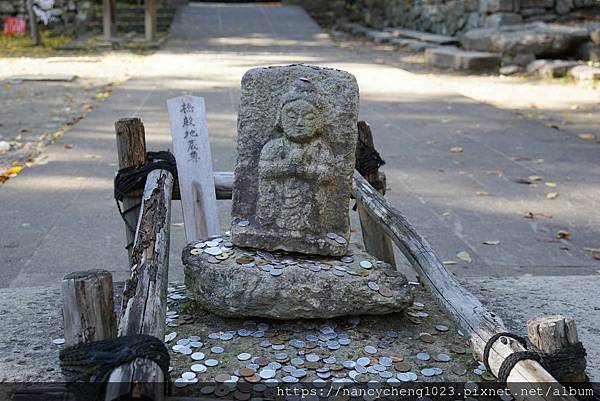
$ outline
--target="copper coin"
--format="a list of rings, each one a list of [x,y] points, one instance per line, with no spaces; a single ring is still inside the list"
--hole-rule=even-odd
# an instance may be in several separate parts
[[[259,357],[254,360],[255,365],[256,364],[257,364],[262,367],[268,365],[269,361],[269,360],[263,357]]]
[[[422,321],[420,319],[413,317],[409,317],[408,320],[413,324],[418,325],[422,324]]]
[[[303,365],[308,369],[313,370],[317,369],[323,365],[319,362],[307,362]]]
[[[404,357],[400,355],[393,355],[395,356],[390,356],[391,360],[396,363],[397,362],[402,362],[404,361]]]
[[[465,347],[460,345],[452,345],[450,348],[451,351],[457,354],[465,354],[466,352]]]
[[[240,371],[239,372],[242,377],[248,377],[253,375],[257,372],[253,369],[249,368],[242,368],[238,370]]]
[[[215,395],[219,397],[224,397],[230,393],[230,391],[229,387],[223,384],[219,384],[221,385],[216,386],[214,392]]]
[[[258,383],[261,381],[261,377],[258,374],[254,373],[254,374],[250,376],[244,377],[244,381],[245,380],[250,383]]]
[[[307,342],[305,346],[305,348],[309,349],[313,349],[317,347],[317,344],[314,342]]]
[[[255,384],[244,381],[240,381],[236,383],[237,387],[238,390],[242,392],[251,392],[253,388],[254,385]]]
[[[280,339],[282,338],[274,338],[270,340],[273,345],[280,345],[284,344],[284,340]]]
[[[379,290],[379,294],[385,297],[392,297],[393,295],[393,291],[387,287],[380,286]]]
[[[433,343],[435,340],[431,334],[424,332],[425,333],[420,333],[419,337],[421,341],[422,341],[425,343]]]
[[[410,366],[405,362],[398,362],[394,364],[394,368],[398,371],[401,372],[407,372],[411,370]]]
[[[236,259],[236,263],[241,264],[246,264],[250,263],[254,261],[254,259],[252,256],[246,255],[242,255],[244,256],[241,256]]]

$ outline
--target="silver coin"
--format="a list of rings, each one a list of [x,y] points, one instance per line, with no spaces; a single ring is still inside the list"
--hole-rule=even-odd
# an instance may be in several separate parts
[[[383,365],[381,366],[389,367],[393,365],[393,362],[391,358],[383,356],[385,357],[379,357],[379,364]]]
[[[61,345],[65,344],[65,339],[63,338],[57,338],[52,340],[52,343],[56,345]]]
[[[326,234],[327,238],[334,240],[339,236],[336,233],[330,232]]]
[[[190,340],[186,338],[182,339],[181,339],[177,341],[177,345],[186,346],[190,343]]]
[[[268,340],[264,340],[259,343],[259,347],[266,348],[271,346],[271,342]]]
[[[191,371],[192,371],[196,373],[203,373],[207,371],[207,367],[205,365],[201,364],[194,364],[190,367]]]
[[[332,273],[335,275],[339,277],[343,277],[347,275],[347,273],[343,271],[337,270],[334,269],[333,271],[332,269]]]
[[[207,359],[204,363],[206,366],[211,367],[217,366],[220,363],[215,359]]]
[[[297,369],[292,372],[291,373],[292,376],[296,378],[301,378],[306,376],[307,374],[305,370],[301,369]]]
[[[182,378],[177,378],[174,382],[175,387],[180,388],[186,387],[188,384],[187,380]]]
[[[280,360],[286,359],[288,356],[288,354],[284,352],[279,352],[281,353],[277,353],[273,356],[277,359]]]
[[[296,366],[300,366],[304,364],[304,360],[300,358],[292,358],[290,362],[292,365]]]
[[[364,260],[359,263],[362,268],[367,269],[371,269],[372,267],[372,263],[366,260]]]
[[[377,353],[377,349],[375,347],[371,346],[365,346],[364,349],[365,352],[369,354],[373,354]]]
[[[220,241],[216,239],[214,239],[206,242],[206,246],[210,248],[211,247],[215,247],[219,246]]]
[[[431,368],[435,373],[435,375],[440,375],[444,372],[443,371],[441,368],[437,367],[433,367]]]
[[[341,261],[345,263],[350,263],[354,262],[354,258],[350,256],[344,256],[340,258]]]
[[[181,377],[186,380],[191,380],[195,378],[196,378],[196,374],[193,372],[185,372],[183,373],[182,373]]]
[[[188,347],[182,346],[179,350],[180,353],[184,355],[190,355],[194,352]]]
[[[237,225],[241,227],[245,227],[249,225],[250,223],[250,221],[246,220],[241,220],[239,221],[238,221]]]
[[[234,336],[235,335],[229,332],[227,332],[222,334],[221,334],[219,338],[223,341],[228,341],[233,339]]]
[[[357,365],[364,366],[368,366],[370,363],[370,359],[366,357],[360,357],[356,362]]]
[[[367,284],[370,289],[374,291],[379,291],[380,287],[379,286],[376,282],[370,281]]]
[[[275,377],[276,373],[276,371],[271,369],[264,369],[259,372],[259,376],[263,379],[270,379]]]
[[[367,373],[368,371],[367,367],[366,367],[362,365],[357,364],[355,367],[355,369],[358,373],[363,374]]]
[[[416,355],[417,360],[426,361],[430,360],[430,355],[428,353],[424,352],[421,352]]]
[[[307,354],[305,357],[308,362],[316,362],[320,360],[320,359],[319,355],[312,353],[311,354]]]
[[[395,375],[391,372],[386,370],[387,371],[381,371],[379,374],[379,376],[385,379],[388,379],[393,377]]]
[[[270,362],[267,366],[267,368],[275,370],[278,370],[282,368],[282,365],[280,363],[276,362]]]
[[[238,360],[243,361],[249,360],[252,357],[250,353],[240,353],[237,357]]]
[[[426,377],[430,377],[435,376],[435,371],[433,369],[429,368],[425,368],[421,370],[421,374]]]
[[[298,378],[291,376],[285,376],[281,378],[284,383],[297,383],[299,381]]]
[[[352,341],[348,338],[342,338],[338,340],[339,344],[345,346],[350,344],[351,342]]]
[[[339,244],[343,245],[347,244],[347,240],[343,237],[341,236],[337,236],[335,239],[335,241]]]
[[[191,358],[196,361],[203,360],[205,358],[205,354],[201,352],[195,352],[191,354]]]
[[[283,269],[272,269],[270,272],[271,275],[274,276],[281,276],[283,273]]]
[[[271,347],[273,350],[280,351],[284,349],[285,349],[285,345],[281,344],[274,344],[272,345],[271,346]]]
[[[205,249],[205,253],[206,253],[213,256],[217,256],[222,254],[222,250],[218,247],[210,247],[212,248],[207,248]]]
[[[165,336],[165,343],[167,343],[171,341],[176,338],[177,334],[176,332],[172,332],[166,335]]]
[[[389,330],[386,332],[386,336],[393,338],[397,338],[399,337],[399,333],[397,331],[393,330]]]
[[[220,338],[220,334],[218,333],[210,333],[208,336],[209,339],[218,339]]]
[[[322,379],[327,379],[331,377],[331,372],[317,372],[317,376],[318,376]]]
[[[442,332],[447,332],[449,330],[448,326],[439,324],[440,325],[435,325],[434,327],[437,331]]]
[[[218,346],[215,346],[211,348],[211,352],[216,354],[220,354],[224,352],[224,350],[223,348]]]
[[[372,366],[375,371],[377,372],[381,372],[386,370],[386,367],[380,364],[376,364]]]
[[[485,372],[481,370],[482,369],[477,368],[473,370],[473,373],[479,376],[480,376]]]
[[[439,353],[434,358],[436,361],[441,362],[447,362],[451,360],[450,356],[444,353]]]
[[[339,342],[335,341],[328,341],[327,344],[327,348],[330,350],[337,350],[341,347],[340,346]]]
[[[416,381],[417,379],[417,375],[413,372],[405,372],[401,373],[398,373],[397,376],[398,379],[403,382],[407,382]]]
[[[194,248],[199,249],[206,247],[206,243],[204,242],[197,242],[194,246]]]
[[[342,363],[342,365],[347,369],[354,369],[356,366],[356,362],[355,362],[351,360],[347,360]]]

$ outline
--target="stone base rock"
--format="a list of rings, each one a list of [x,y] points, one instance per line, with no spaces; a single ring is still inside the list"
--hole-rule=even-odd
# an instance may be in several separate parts
[[[185,247],[182,258],[185,269],[185,284],[200,307],[218,315],[229,317],[260,317],[277,319],[328,318],[351,315],[379,315],[403,311],[412,304],[412,292],[405,276],[386,263],[378,261],[354,245],[350,245],[349,252],[354,256],[346,256],[343,263],[339,258],[301,255],[279,252],[275,253],[235,247],[225,238],[217,245],[194,242]]]
[[[438,47],[425,50],[425,60],[427,64],[434,66],[445,68],[450,68],[458,70],[475,71],[484,71],[495,70],[500,66],[501,60],[500,55],[491,53],[464,51],[454,47]]]
[[[461,38],[461,43],[464,48],[471,50],[494,52],[508,54],[528,53],[536,55],[559,55],[568,51],[579,43],[588,40],[589,35],[586,29],[581,28],[536,22],[527,24],[509,25],[488,29],[476,29],[466,32]]]
[[[569,70],[568,75],[572,77],[578,81],[587,81],[600,80],[600,68],[596,67],[593,67],[585,65],[579,65]]]

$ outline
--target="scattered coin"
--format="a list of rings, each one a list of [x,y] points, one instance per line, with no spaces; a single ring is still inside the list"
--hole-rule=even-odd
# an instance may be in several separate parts
[[[215,256],[220,255],[222,254],[222,250],[220,248],[216,247],[212,247],[210,248],[206,248],[204,252],[205,252],[210,255]]]
[[[421,370],[421,374],[426,377],[430,377],[435,376],[435,371],[433,369],[429,368],[425,368]]]
[[[270,272],[271,275],[274,276],[279,276],[283,274],[283,269],[272,269]]]
[[[419,334],[419,339],[425,343],[433,343],[435,340],[432,335],[426,332],[423,332]]]
[[[217,360],[213,359],[207,359],[204,364],[209,367],[213,367],[218,365],[220,363]]]
[[[393,295],[393,291],[387,287],[380,287],[379,290],[379,294],[385,297],[392,297]]]
[[[440,324],[434,326],[435,329],[440,332],[447,332],[449,330],[448,326]]]
[[[364,349],[365,352],[369,354],[373,354],[377,353],[377,349],[375,347],[371,346],[365,346]]]
[[[450,356],[444,353],[440,353],[436,355],[435,355],[434,359],[439,362],[449,362],[451,358],[450,357]]]
[[[379,286],[376,282],[370,281],[367,284],[370,289],[374,291],[379,291],[380,287]]]
[[[460,345],[452,345],[450,348],[451,351],[458,354],[465,354],[466,352],[465,347]]]
[[[182,378],[186,380],[190,380],[196,378],[196,374],[193,372],[184,372],[181,376]]]
[[[238,360],[243,361],[249,360],[251,358],[251,354],[249,353],[240,353],[237,357]]]
[[[359,264],[362,268],[367,269],[371,269],[372,267],[372,263],[366,260],[364,260],[359,263]]]
[[[462,376],[466,374],[467,372],[466,368],[464,366],[458,365],[454,365],[453,367],[452,365],[451,371],[455,374],[459,376]]]
[[[194,248],[190,250],[190,254],[193,255],[198,255],[203,253],[203,250],[202,249]]]
[[[230,380],[231,378],[232,377],[228,374],[219,374],[214,377],[215,382],[220,383],[224,383]]]
[[[394,369],[400,372],[406,372],[410,371],[410,366],[405,362],[398,362],[394,364]]]
[[[247,368],[243,368],[239,369],[239,372],[242,377],[248,377],[253,375],[257,372],[256,371],[255,369]]]
[[[259,376],[263,379],[270,379],[276,376],[276,371],[271,369],[264,369],[259,372]]]
[[[52,343],[56,345],[61,345],[65,344],[65,339],[63,338],[56,338],[58,339],[54,339],[53,338]]]
[[[205,358],[205,354],[201,352],[195,352],[191,354],[191,358],[196,361],[199,361],[204,359]]]
[[[400,381],[405,382],[409,382],[418,380],[417,379],[417,375],[413,372],[401,372],[403,373],[398,373],[397,377]]]
[[[211,348],[211,352],[213,353],[220,354],[224,352],[224,350],[223,348],[218,346],[215,346]]]
[[[250,221],[246,220],[241,220],[239,221],[238,221],[237,225],[243,227],[245,227],[249,225],[250,223]]]
[[[334,240],[339,236],[336,233],[330,232],[326,234],[327,238]]]
[[[421,352],[416,355],[417,360],[426,361],[430,360],[430,355],[428,353],[424,352]]]
[[[205,365],[201,364],[194,364],[190,367],[191,371],[192,371],[196,373],[202,373],[206,372],[207,368]]]

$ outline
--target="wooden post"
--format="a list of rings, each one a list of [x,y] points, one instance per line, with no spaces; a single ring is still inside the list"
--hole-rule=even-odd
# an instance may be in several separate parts
[[[579,342],[575,320],[571,318],[559,315],[553,315],[551,316],[543,316],[532,319],[527,322],[527,330],[529,340],[533,346],[542,351],[551,354],[561,350],[568,346]],[[586,368],[586,359],[583,357],[570,365],[566,372],[556,379],[564,383],[585,382],[586,378],[585,370]]]
[[[167,294],[171,212],[171,201],[174,178],[168,170],[154,170],[148,175],[143,195],[140,218],[137,227],[134,248],[131,256],[132,272],[124,291],[118,335],[145,334],[164,340]],[[164,399],[164,385],[165,379],[159,365],[145,358],[139,358],[134,361],[116,368],[110,375],[105,400],[110,401],[121,399],[141,399],[159,401]]]
[[[181,201],[187,242],[210,237],[221,234],[219,221],[211,154],[204,99],[200,97],[188,96],[182,96],[175,98],[169,99],[167,103],[169,112],[174,152],[177,160],[179,191],[181,196]]]
[[[26,5],[28,13],[29,24],[32,43],[35,46],[40,45],[41,43],[39,32],[34,12],[33,11],[33,0],[27,0]]]
[[[156,40],[157,22],[157,17],[156,0],[145,0],[145,40],[148,42],[153,42]]]
[[[116,0],[103,0],[103,6],[102,10],[103,16],[103,35],[105,40],[109,40],[113,39],[116,35]]]
[[[457,322],[469,337],[475,354],[482,360],[484,346],[494,334],[507,331],[501,319],[496,315],[488,311],[474,295],[461,286],[455,277],[446,269],[429,244],[414,228],[399,211],[387,203],[380,193],[374,188],[355,170],[352,191],[355,198],[363,204],[367,213],[394,242],[404,254],[419,275],[420,280],[444,311]],[[577,401],[574,397],[567,395],[563,388],[537,361],[525,360],[517,363],[508,376],[507,383],[508,387],[515,392],[515,400]],[[524,349],[518,342],[507,337],[501,337],[491,348],[489,363],[492,374],[497,377],[499,368],[504,360],[510,355]],[[522,390],[533,390],[525,395]]]
[[[136,166],[144,166],[147,162],[145,135],[145,131],[141,119],[137,118],[125,118],[118,120],[115,124],[119,169]],[[131,194],[123,200],[123,211],[130,210],[125,213],[126,229],[126,242],[129,247],[128,254],[131,261],[131,245],[135,237],[135,228],[138,222],[140,209],[136,205],[140,204],[142,192]]]
[[[65,346],[72,346],[77,344],[108,339],[116,336],[116,323],[114,310],[112,274],[104,270],[88,270],[90,271],[75,272],[65,276],[62,282],[63,314]]]
[[[357,202],[359,216],[363,240],[366,251],[378,259],[395,266],[395,261],[393,245],[390,239],[369,216],[365,211],[361,202]],[[360,142],[364,143],[369,149],[374,149],[374,143],[371,129],[367,122],[363,121],[358,121],[358,128],[359,146],[357,146],[357,159],[361,157],[360,152]],[[385,194],[385,176],[381,177],[382,173],[377,170],[365,174],[364,178],[383,195]]]

